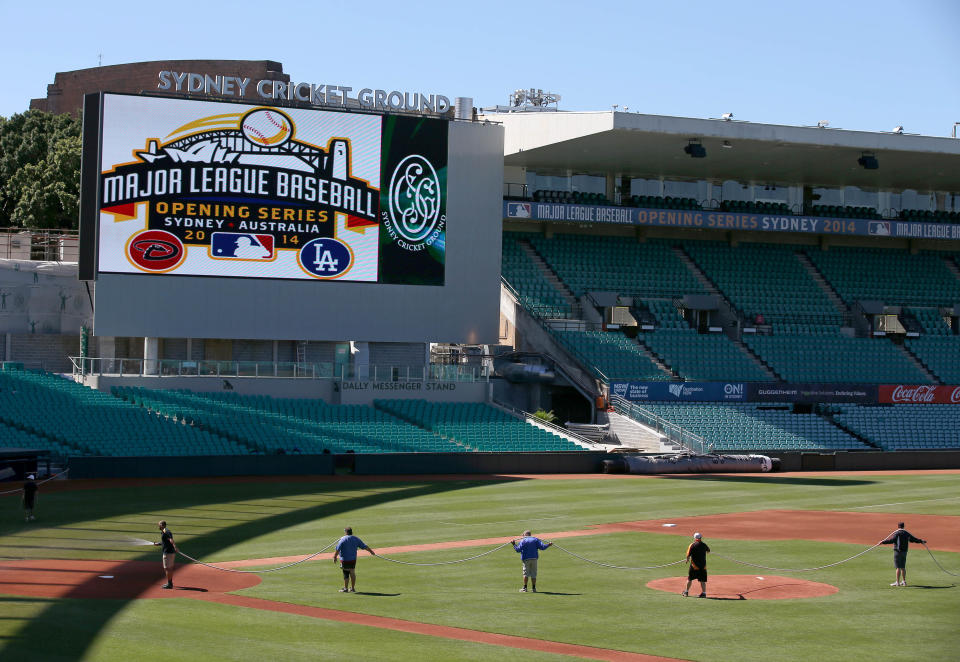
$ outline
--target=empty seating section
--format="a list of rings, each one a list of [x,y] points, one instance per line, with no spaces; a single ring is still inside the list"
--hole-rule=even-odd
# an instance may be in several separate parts
[[[520,420],[497,408],[483,403],[435,403],[420,399],[376,400],[374,406],[434,432],[465,450],[492,452],[573,451],[581,449],[578,445],[559,435]]]
[[[766,244],[744,244],[734,247],[718,242],[690,241],[683,244],[686,252],[745,318],[749,322],[755,321],[758,314],[763,316],[764,323],[771,325],[775,334],[809,333],[837,333],[843,322],[843,313],[836,308],[797,257],[795,247]]]
[[[25,425],[21,423],[12,424],[0,423],[0,447],[10,448],[35,449],[50,451],[54,456],[67,456],[71,454],[77,454],[69,447],[40,434],[24,430]]]
[[[768,202],[762,201],[758,202],[735,200],[725,200],[720,203],[720,211],[728,211],[746,213],[777,214],[784,214],[791,215],[794,213],[788,204],[781,202]]]
[[[923,336],[916,338],[908,338],[905,343],[907,348],[941,381],[946,384],[960,384],[960,336]],[[960,431],[957,431],[958,437],[960,437]]]
[[[960,280],[951,273],[942,256],[931,253],[921,253],[914,255],[902,250],[863,248],[833,248],[829,250],[808,250],[807,254],[848,305],[860,300],[878,300],[888,305],[927,306],[951,305],[960,300]]]
[[[110,395],[52,374],[23,371],[0,372],[0,418],[6,427],[15,428],[31,436],[31,447],[44,449],[61,456],[135,456],[219,454],[238,451],[231,442],[221,437],[184,425],[178,425]]]
[[[598,193],[588,193],[576,191],[548,190],[538,190],[533,193],[533,200],[539,202],[566,204],[608,205],[611,203],[604,194]]]
[[[960,407],[953,405],[929,404],[902,404],[886,406],[833,405],[834,420],[874,443],[884,450],[924,450],[960,448]]]
[[[902,209],[899,214],[900,220],[915,222],[952,223],[960,223],[960,211],[939,211],[908,209]]]
[[[584,365],[597,371],[599,378],[609,380],[668,380],[675,377],[669,373],[664,371],[646,354],[637,342],[617,332],[552,330],[552,332],[566,349]]]
[[[878,219],[882,218],[878,211],[871,207],[860,206],[826,205],[813,205],[810,211],[811,215],[815,216],[843,218]]]
[[[646,298],[641,300],[642,304],[652,313],[656,320],[658,328],[667,329],[687,329],[691,328],[684,318],[672,299],[654,299]]]
[[[504,233],[502,248],[502,275],[516,291],[523,307],[539,317],[566,319],[571,317],[570,306],[561,294],[545,276],[542,269],[531,260],[521,247],[519,241],[528,236],[515,233]]]
[[[705,293],[705,288],[673,251],[670,241],[651,240],[641,243],[629,238],[582,235],[559,234],[550,239],[539,236],[532,237],[531,242],[537,251],[578,298],[588,291],[609,291],[640,298],[671,298],[692,293]]]
[[[811,450],[824,449],[837,450],[854,449],[863,450],[870,447],[824,418],[814,413],[804,414],[791,413],[789,406],[772,404],[684,404],[644,403],[643,408],[701,437],[716,451],[771,450]]]
[[[634,207],[691,210],[699,210],[703,207],[697,200],[693,198],[666,196],[633,195],[626,201],[626,205]]]
[[[945,336],[952,334],[952,329],[945,319],[939,308],[933,307],[910,307],[907,311],[916,318],[920,325],[924,334]]]
[[[850,338],[842,336],[784,336],[744,335],[743,341],[775,371],[784,381],[793,382],[859,383],[906,383],[917,384],[930,382],[923,371],[914,364],[903,351],[886,338]]]
[[[188,391],[154,390],[139,388],[118,388],[118,394],[154,411],[205,429],[234,440],[249,452],[270,453],[302,453],[307,454],[355,452],[427,452],[461,450],[427,431],[408,424],[387,413],[362,405],[330,405],[318,400],[270,398],[263,396],[245,396],[233,393],[193,393]]]
[[[721,381],[729,380],[762,381],[770,379],[767,372],[724,334],[699,334],[693,329],[685,330],[659,330],[637,336],[676,373],[685,379],[692,380]]]

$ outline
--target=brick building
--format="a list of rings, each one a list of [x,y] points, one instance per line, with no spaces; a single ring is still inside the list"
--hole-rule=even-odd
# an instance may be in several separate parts
[[[157,92],[158,72],[163,71],[173,71],[215,75],[226,75],[250,78],[254,80],[269,79],[289,82],[289,75],[284,73],[282,63],[265,60],[167,60],[114,65],[56,73],[54,83],[47,86],[47,97],[31,99],[30,108],[59,114],[66,113],[77,116],[82,108],[84,94],[101,91],[125,93]],[[194,94],[195,98],[206,96],[201,94]]]

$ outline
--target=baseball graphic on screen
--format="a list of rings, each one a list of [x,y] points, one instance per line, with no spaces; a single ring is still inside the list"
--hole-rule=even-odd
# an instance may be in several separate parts
[[[256,145],[263,147],[277,147],[288,141],[293,136],[293,124],[287,116],[275,109],[260,108],[252,111],[243,117],[241,124],[242,131],[246,139]]]

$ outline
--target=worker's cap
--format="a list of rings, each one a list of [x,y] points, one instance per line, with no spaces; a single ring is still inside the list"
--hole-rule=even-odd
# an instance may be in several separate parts
[[[695,532],[693,537],[696,539],[701,539],[702,537],[701,533],[697,532]]]

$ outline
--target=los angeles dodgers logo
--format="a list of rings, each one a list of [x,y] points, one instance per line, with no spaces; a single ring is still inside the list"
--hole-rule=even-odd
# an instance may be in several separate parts
[[[344,274],[352,267],[354,259],[353,252],[347,244],[335,238],[325,237],[315,239],[304,245],[297,255],[298,261],[302,269],[313,277],[321,279],[334,279]]]

